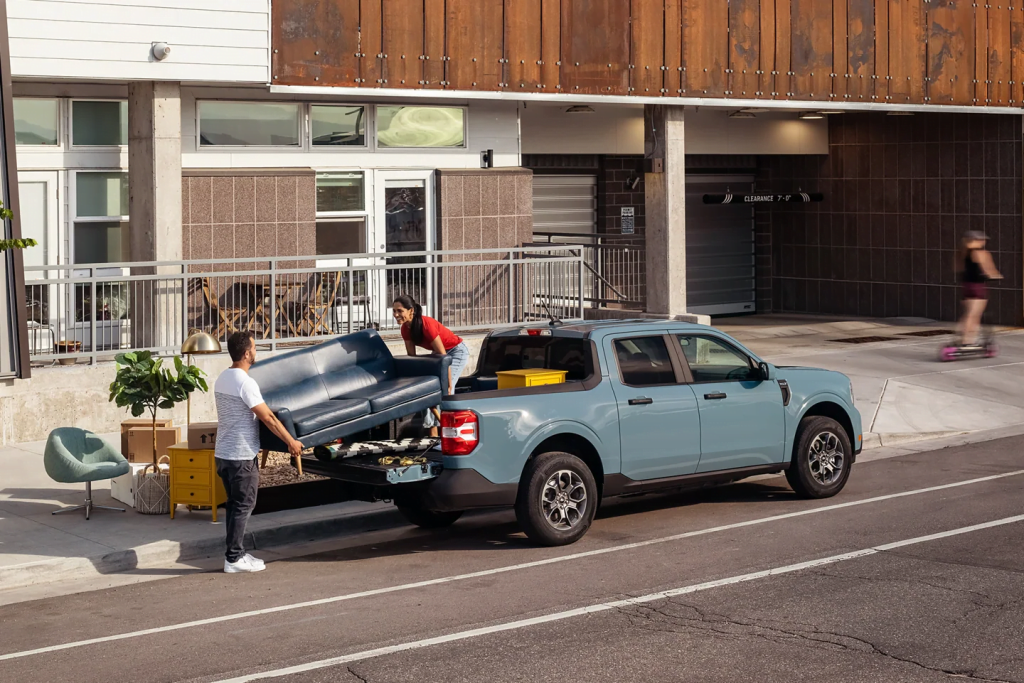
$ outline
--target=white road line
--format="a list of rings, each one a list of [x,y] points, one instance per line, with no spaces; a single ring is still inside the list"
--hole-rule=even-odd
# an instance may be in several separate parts
[[[531,618],[518,620],[426,639],[393,645],[287,667],[220,680],[215,683],[242,683],[281,677],[428,647],[567,619],[636,605],[702,591],[800,571],[869,556],[894,549],[1024,521],[1023,514],[933,534],[922,536],[818,559],[658,592],[631,598],[597,604]]]
[[[313,607],[396,592],[444,584],[587,558],[666,543],[689,538],[874,503],[992,481],[1024,474],[1024,469],[941,485],[808,509],[641,541],[491,569],[392,586],[295,603],[168,625],[54,645],[0,655],[0,661],[15,659],[104,643],[135,638],[236,620]]]

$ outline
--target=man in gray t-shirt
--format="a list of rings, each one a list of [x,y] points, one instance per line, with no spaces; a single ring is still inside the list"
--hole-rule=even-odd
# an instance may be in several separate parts
[[[262,561],[245,552],[243,543],[246,524],[255,504],[259,480],[258,454],[260,450],[259,425],[260,420],[287,444],[291,455],[300,457],[303,446],[284,427],[265,403],[257,384],[248,374],[248,370],[255,362],[255,344],[250,332],[234,332],[228,339],[227,346],[233,364],[219,376],[214,386],[214,391],[218,416],[218,430],[215,445],[215,455],[217,471],[223,482],[227,494],[226,513],[226,549],[224,571],[230,573],[262,571],[265,567]]]

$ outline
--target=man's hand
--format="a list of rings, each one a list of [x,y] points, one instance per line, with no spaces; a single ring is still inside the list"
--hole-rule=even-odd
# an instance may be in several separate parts
[[[288,444],[288,448],[291,455],[297,458],[301,457],[303,449],[303,445],[299,441],[292,439]]]

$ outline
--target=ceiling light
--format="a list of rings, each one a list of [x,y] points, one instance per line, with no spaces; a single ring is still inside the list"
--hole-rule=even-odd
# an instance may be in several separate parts
[[[831,115],[839,115],[844,113],[843,111],[839,110],[823,110],[819,112],[819,113],[826,116]]]
[[[767,113],[771,111],[770,109],[766,108],[745,108],[738,111],[747,114],[752,114]]]
[[[585,114],[595,113],[595,110],[591,107],[587,105],[576,105],[570,107],[566,109],[565,113],[572,114]]]
[[[804,112],[799,115],[800,120],[819,120],[824,118],[823,114],[819,112]]]
[[[913,112],[901,111],[890,111],[886,113],[889,116],[914,116]]]
[[[756,118],[755,114],[747,111],[740,110],[729,114],[729,118],[736,119],[752,119]]]

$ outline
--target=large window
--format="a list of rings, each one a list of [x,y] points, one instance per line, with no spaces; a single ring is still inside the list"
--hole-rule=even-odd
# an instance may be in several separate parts
[[[678,340],[695,382],[743,381],[760,379],[760,374],[747,356],[723,342],[706,337],[685,335],[679,335]]]
[[[122,262],[128,260],[128,176],[126,172],[114,171],[94,172],[78,171],[75,175],[75,212],[73,242],[74,263],[81,264]]]
[[[77,146],[111,146],[128,145],[128,107],[126,101],[109,101],[75,100],[72,104],[72,145]]]
[[[367,111],[365,107],[318,105],[311,105],[310,110],[311,144],[315,146],[343,146],[366,147],[366,115]]]
[[[318,256],[367,253],[367,227],[365,178],[363,172],[331,172],[317,174],[316,184],[317,204],[316,239],[316,252]]]
[[[60,130],[59,121],[59,99],[39,99],[17,98],[13,100],[14,109],[15,135],[16,145],[53,146],[59,145],[59,134]]]
[[[465,146],[464,119],[464,109],[459,108],[406,106],[377,106],[377,146],[383,148],[460,148]]]
[[[261,147],[300,146],[300,105],[295,103],[268,103],[217,101],[199,101],[199,137],[201,146],[242,146]]]

